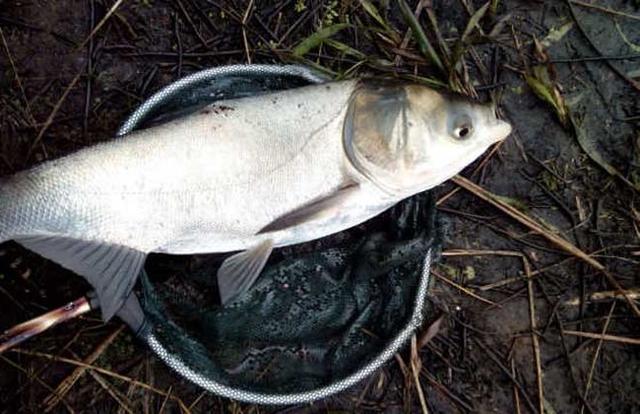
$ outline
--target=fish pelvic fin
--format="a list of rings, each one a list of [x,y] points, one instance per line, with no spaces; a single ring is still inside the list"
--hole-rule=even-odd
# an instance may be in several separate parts
[[[13,239],[28,249],[37,253],[84,277],[92,285],[97,295],[104,321],[111,319],[122,307],[130,296],[134,285],[144,265],[146,253],[124,246],[91,241],[80,240],[67,237],[55,236],[20,236]]]
[[[233,255],[227,258],[220,267],[217,273],[217,279],[221,302],[224,305],[228,304],[235,297],[249,290],[256,280],[263,269],[273,249],[274,244],[271,239],[267,239],[248,250]]]

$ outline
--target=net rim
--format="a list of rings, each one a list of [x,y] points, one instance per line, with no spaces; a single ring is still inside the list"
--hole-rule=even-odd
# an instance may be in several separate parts
[[[314,389],[297,393],[259,393],[240,388],[231,387],[215,381],[195,371],[178,356],[170,353],[154,333],[150,323],[145,323],[137,334],[163,362],[178,374],[204,389],[217,395],[248,403],[267,405],[286,405],[307,403],[333,395],[353,386],[372,374],[392,358],[409,340],[417,328],[421,327],[430,278],[430,271],[433,253],[431,246],[425,253],[418,288],[415,297],[411,317],[396,337],[387,344],[384,349],[368,362],[351,374],[328,385]],[[151,96],[128,117],[117,132],[117,136],[121,137],[130,133],[155,109],[176,94],[200,82],[227,75],[244,75],[248,76],[269,74],[295,76],[300,77],[312,83],[323,83],[329,79],[307,67],[299,65],[281,65],[256,64],[252,65],[231,65],[207,69],[190,75],[166,86]]]

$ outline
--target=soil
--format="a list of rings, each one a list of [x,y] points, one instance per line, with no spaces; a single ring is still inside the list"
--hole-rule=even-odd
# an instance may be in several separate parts
[[[235,63],[302,63],[333,71],[338,78],[371,75],[438,77],[438,72],[421,53],[394,1],[373,2],[393,38],[364,6],[369,2],[309,0],[262,2],[183,0],[0,1],[0,177],[114,136],[120,124],[144,99],[167,84],[200,69]],[[591,2],[502,0],[480,22],[466,41],[464,85],[472,85],[482,99],[496,98],[501,113],[515,128],[509,139],[461,173],[543,225],[545,232],[559,235],[600,262],[624,289],[640,287],[640,209],[638,202],[640,175],[640,2],[625,0]],[[541,404],[547,413],[640,413],[639,318],[624,299],[593,295],[616,290],[603,273],[450,181],[438,187],[440,214],[448,221],[447,238],[430,297],[434,312],[428,319],[444,318],[438,334],[420,350],[420,384],[430,413],[481,412],[537,412]],[[192,412],[422,412],[415,381],[397,360],[410,361],[409,349],[355,389],[310,405],[287,407],[256,407],[215,397],[173,373],[116,321],[103,324],[97,312],[54,328],[0,357],[0,413],[61,412],[181,412],[180,401]],[[11,242],[0,246],[0,331],[82,296],[90,288],[83,280]],[[453,50],[472,15],[484,2],[432,0],[433,12],[444,40]],[[321,27],[341,22],[352,25],[333,36],[342,46],[323,45],[297,58],[291,50]],[[54,389],[77,367],[58,359],[84,360],[109,372],[83,372],[57,405],[48,404]],[[556,107],[535,94],[526,78],[537,71],[551,92]],[[432,42],[438,43],[425,10],[418,18]],[[577,336],[576,332],[613,335],[605,339]],[[563,123],[558,107],[568,109],[571,118]],[[536,374],[536,352],[540,356],[541,387]],[[96,361],[86,359],[104,344]],[[100,24],[111,7],[117,6],[115,13]],[[616,337],[630,338],[632,343],[622,343]],[[531,266],[529,284],[525,262]],[[104,342],[115,331],[116,339]]]

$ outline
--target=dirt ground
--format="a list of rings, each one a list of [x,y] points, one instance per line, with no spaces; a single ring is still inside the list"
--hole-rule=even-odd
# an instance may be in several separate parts
[[[453,412],[546,413],[640,413],[640,314],[636,314],[640,295],[640,3],[636,0],[535,1],[505,0],[485,2],[466,0],[408,2],[444,70],[439,70],[425,43],[416,40],[396,1],[314,0],[241,1],[213,0],[0,0],[0,177],[113,136],[122,121],[149,95],[171,82],[200,69],[234,63],[304,63],[339,78],[383,74],[432,83],[498,102],[500,113],[514,125],[514,134],[460,174],[481,187],[469,187],[465,181],[448,182],[438,188],[440,214],[448,221],[448,235],[429,298],[434,309],[429,322],[443,315],[439,333],[420,350],[419,384],[403,371],[401,361],[410,365],[409,349],[357,388],[311,405],[280,408],[251,406],[212,396],[174,374],[117,322],[101,323],[97,312],[55,328],[0,356],[0,413],[63,412],[304,412]],[[12,243],[0,245],[0,330],[67,303],[89,290],[83,280]],[[305,51],[298,46],[321,28],[335,28],[335,34]],[[92,366],[71,383],[75,361],[84,361]],[[620,285],[627,290],[628,299],[615,292]]]

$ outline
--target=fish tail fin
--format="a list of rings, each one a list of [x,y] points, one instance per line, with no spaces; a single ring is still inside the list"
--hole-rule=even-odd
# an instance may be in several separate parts
[[[143,269],[146,253],[126,246],[104,243],[96,241],[89,241],[54,235],[16,236],[16,241],[26,248],[37,253],[82,276],[91,284],[96,292],[104,320],[108,320],[116,314],[126,302],[140,273]],[[135,320],[139,320],[140,314],[132,308],[128,310],[137,312]]]

